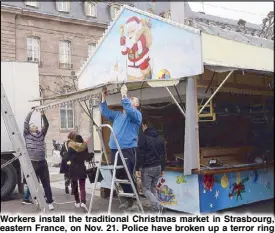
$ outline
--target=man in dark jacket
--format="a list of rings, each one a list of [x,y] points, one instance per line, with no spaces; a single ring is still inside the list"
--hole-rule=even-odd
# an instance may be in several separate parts
[[[34,111],[34,108],[27,116],[24,123],[24,133],[23,133],[26,144],[26,148],[33,166],[35,172],[37,176],[41,182],[44,189],[45,194],[49,207],[49,211],[54,209],[52,196],[52,192],[50,184],[50,178],[48,165],[46,159],[45,137],[47,133],[49,125],[48,121],[43,111],[42,110],[41,115],[43,120],[44,126],[40,131],[34,123],[29,123],[32,115]]]
[[[153,128],[148,125],[148,121],[144,118],[142,125],[143,134],[140,135],[138,141],[138,149],[139,153],[137,157],[138,158],[137,165],[137,170],[141,171],[141,174],[143,190],[144,195],[151,201],[152,205],[152,212],[162,212],[162,207],[156,197],[156,187],[162,171],[163,171],[165,162],[165,148],[164,141],[160,137],[157,131]],[[137,172],[137,176],[140,176],[139,172]]]

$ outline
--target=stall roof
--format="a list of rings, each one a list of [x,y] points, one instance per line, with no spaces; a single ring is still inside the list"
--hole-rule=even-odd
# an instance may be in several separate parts
[[[106,87],[109,95],[118,93],[120,90],[120,88],[123,84],[120,82],[110,82],[101,84],[91,88],[87,88],[65,94],[60,95],[56,95],[44,98],[39,98],[31,100],[29,102],[46,101],[51,101],[40,106],[36,107],[36,110],[44,110],[57,107],[64,103],[72,102],[85,101],[91,99],[98,99],[103,87]],[[145,88],[154,87],[164,87],[175,86],[179,84],[179,80],[149,80],[151,81],[137,82],[127,82],[127,87],[129,91],[132,91]]]
[[[248,44],[261,47],[270,49],[274,50],[274,41],[269,39],[263,38],[256,35],[249,34],[241,31],[239,28],[233,26],[226,22],[218,22],[213,21],[213,17],[210,19],[196,19],[198,18],[192,19],[190,18],[186,20],[186,24],[190,26],[198,29],[205,33],[212,35],[218,36],[223,38]],[[254,29],[254,31],[259,31],[259,29]],[[219,17],[219,21],[222,19],[220,18]]]

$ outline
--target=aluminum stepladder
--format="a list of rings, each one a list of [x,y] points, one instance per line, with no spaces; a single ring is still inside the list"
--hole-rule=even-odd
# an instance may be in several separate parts
[[[114,193],[114,189],[115,189],[118,196],[120,203],[120,197],[124,197],[135,198],[139,207],[140,211],[144,214],[143,206],[142,205],[137,191],[132,178],[128,169],[126,162],[115,134],[114,133],[113,129],[110,125],[106,124],[97,127],[97,131],[99,135],[100,140],[102,147],[102,151],[101,156],[96,174],[93,192],[92,193],[91,199],[88,212],[91,213],[93,203],[93,199],[95,195],[96,185],[98,181],[100,169],[104,169],[109,170],[112,174],[112,180],[111,184],[110,197],[108,209],[108,214],[111,214],[112,202]],[[114,165],[109,165],[108,157],[106,151],[105,145],[103,139],[102,132],[102,128],[109,128],[117,146],[118,150],[115,156]],[[118,186],[120,184],[130,184],[132,188],[133,192],[134,193],[128,193],[120,192]],[[116,178],[116,170],[119,169],[125,169],[128,179],[129,180],[121,180]],[[102,156],[103,154],[108,165],[106,166],[101,166],[102,164]],[[119,156],[121,159],[122,165],[117,165]]]
[[[38,180],[36,176],[30,159],[27,151],[25,145],[23,138],[21,134],[14,115],[6,94],[4,88],[3,84],[1,82],[1,113],[12,144],[13,145],[16,156],[19,160],[22,169],[33,200],[39,206],[42,213],[46,213],[49,211],[44,197],[44,193],[39,185]],[[2,169],[2,164],[1,167]]]

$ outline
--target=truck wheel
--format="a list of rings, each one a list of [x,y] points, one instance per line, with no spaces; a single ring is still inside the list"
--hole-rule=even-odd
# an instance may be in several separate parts
[[[10,164],[1,169],[1,200],[6,200],[10,197],[16,186],[17,180],[17,174],[15,169],[12,164]],[[1,165],[5,164],[7,161],[3,159],[1,159]]]

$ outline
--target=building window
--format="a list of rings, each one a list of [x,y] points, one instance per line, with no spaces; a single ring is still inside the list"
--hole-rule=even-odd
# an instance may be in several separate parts
[[[39,5],[38,1],[25,1],[25,5],[28,6],[35,7],[39,7]]]
[[[120,10],[120,5],[116,4],[111,4],[110,7],[110,15],[112,20],[117,16]]]
[[[87,1],[86,3],[85,1],[86,14],[87,16],[96,17],[97,17],[97,7],[96,3]]]
[[[67,130],[74,129],[74,113],[73,104],[71,103],[63,103],[60,107],[60,114],[61,126],[61,130]]]
[[[96,47],[96,44],[94,43],[90,43],[88,46],[88,57],[92,56],[91,55],[94,51]]]
[[[39,62],[40,60],[40,39],[36,37],[27,37],[27,61],[35,62]]]
[[[70,12],[70,2],[68,1],[58,1],[56,2],[57,4],[57,10],[61,12]]]
[[[68,41],[60,41],[59,46],[59,63],[62,64],[66,64],[70,65],[71,63],[71,43]]]
[[[114,18],[117,16],[120,10],[120,8],[116,7],[114,7]]]

